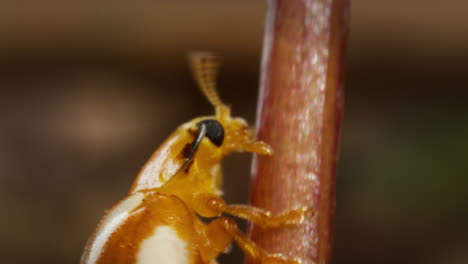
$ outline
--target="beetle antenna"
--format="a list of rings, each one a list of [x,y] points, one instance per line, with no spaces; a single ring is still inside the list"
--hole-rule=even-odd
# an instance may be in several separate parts
[[[218,94],[216,87],[216,78],[219,70],[220,64],[220,60],[219,56],[209,52],[193,52],[189,54],[189,59],[192,71],[196,81],[200,89],[205,96],[208,100],[215,108],[217,116],[222,116],[229,113],[229,109],[221,100]]]

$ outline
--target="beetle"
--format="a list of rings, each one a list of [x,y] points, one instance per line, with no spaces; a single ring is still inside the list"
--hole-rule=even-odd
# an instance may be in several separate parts
[[[245,151],[265,155],[273,155],[273,150],[269,145],[261,141],[255,141],[252,131],[244,119],[231,117],[230,108],[221,101],[216,90],[215,80],[219,66],[219,58],[209,52],[192,53],[189,57],[196,82],[206,97],[215,108],[215,115],[196,118],[180,126],[154,153],[143,167],[136,178],[127,196],[115,204],[102,219],[88,241],[81,258],[81,264],[100,264],[104,263],[121,264],[181,264],[216,263],[216,257],[228,249],[233,240],[253,263],[298,263],[300,260],[288,259],[279,254],[270,254],[258,246],[239,230],[233,219],[220,214],[227,214],[248,220],[263,228],[278,228],[297,225],[308,215],[312,214],[312,208],[305,207],[291,210],[279,215],[272,215],[269,211],[245,205],[229,205],[221,197],[222,193],[221,184],[222,180],[221,161],[228,153]],[[212,218],[210,223],[206,223],[199,217]]]

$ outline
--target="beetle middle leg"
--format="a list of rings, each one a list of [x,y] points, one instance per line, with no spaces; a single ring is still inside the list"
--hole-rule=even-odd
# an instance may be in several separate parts
[[[227,248],[231,241],[234,240],[247,257],[255,263],[264,264],[298,264],[299,261],[287,259],[277,254],[270,254],[260,247],[239,230],[235,221],[227,217],[221,217],[214,220],[205,227],[204,237],[209,241],[209,247],[205,247],[201,249],[203,258],[207,260],[213,259]]]

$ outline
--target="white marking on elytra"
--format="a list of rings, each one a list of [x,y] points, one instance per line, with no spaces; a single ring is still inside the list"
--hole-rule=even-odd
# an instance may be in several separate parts
[[[144,194],[138,192],[129,196],[120,202],[109,212],[100,224],[100,228],[92,242],[92,246],[90,247],[88,259],[87,263],[96,263],[102,251],[105,247],[105,244],[113,233],[126,221],[128,216],[130,212],[140,205],[144,198]]]
[[[187,247],[187,243],[179,237],[174,229],[169,226],[157,226],[153,234],[142,242],[136,258],[136,264],[185,264],[189,263]]]

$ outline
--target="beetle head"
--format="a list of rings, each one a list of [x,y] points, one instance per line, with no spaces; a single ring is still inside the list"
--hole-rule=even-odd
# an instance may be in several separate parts
[[[218,56],[208,52],[194,52],[189,55],[189,59],[193,74],[197,83],[201,90],[208,100],[215,107],[215,116],[196,120],[197,130],[201,132],[201,126],[205,127],[205,135],[215,146],[221,150],[221,155],[225,155],[234,151],[245,151],[268,155],[273,153],[272,147],[263,142],[254,140],[254,134],[243,118],[231,118],[230,108],[221,101],[216,90],[216,77],[220,64]]]

